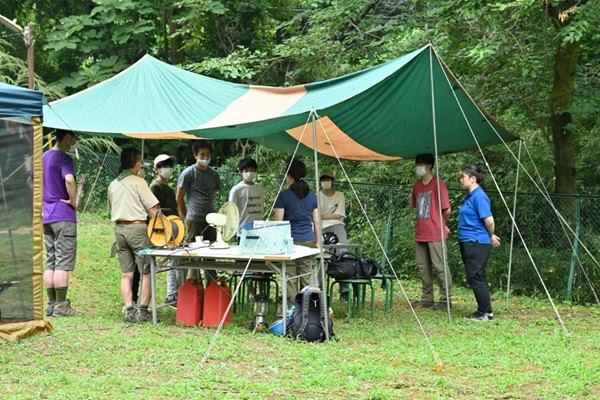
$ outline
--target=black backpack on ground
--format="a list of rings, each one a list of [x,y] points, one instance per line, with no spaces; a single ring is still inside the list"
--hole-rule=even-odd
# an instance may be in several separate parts
[[[310,342],[326,340],[325,329],[325,313],[329,311],[325,309],[324,293],[319,288],[308,287],[296,295],[293,314],[288,320],[287,327],[287,335]],[[333,321],[329,317],[329,338],[334,338],[333,325]]]
[[[378,274],[379,266],[374,260],[361,258],[351,253],[345,253],[340,256],[333,254],[329,259],[326,273],[331,277],[335,279],[370,279]]]

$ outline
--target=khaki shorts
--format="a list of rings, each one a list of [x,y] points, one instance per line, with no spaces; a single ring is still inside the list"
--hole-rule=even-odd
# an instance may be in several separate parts
[[[52,270],[73,271],[75,266],[77,242],[76,238],[77,234],[77,223],[66,221],[44,224],[44,239],[46,251],[46,270]]]
[[[116,249],[121,268],[121,273],[133,273],[136,267],[140,272],[145,274],[150,272],[150,264],[147,257],[137,255],[138,251],[151,246],[147,232],[147,224],[115,224]]]

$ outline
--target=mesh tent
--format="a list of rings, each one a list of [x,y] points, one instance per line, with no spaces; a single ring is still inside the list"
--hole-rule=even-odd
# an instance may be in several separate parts
[[[0,83],[0,147],[3,153],[0,162],[0,341],[18,339],[42,331],[50,331],[51,325],[43,318],[43,290],[42,286],[43,260],[41,207],[42,199],[42,129],[41,120],[43,95],[39,92]]]

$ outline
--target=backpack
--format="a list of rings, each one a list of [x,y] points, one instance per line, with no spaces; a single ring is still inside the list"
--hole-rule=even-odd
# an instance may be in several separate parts
[[[325,328],[325,307],[324,294],[320,289],[312,287],[308,287],[296,295],[293,313],[289,318],[287,322],[287,335],[297,339],[301,339],[309,342],[322,341],[326,341]],[[328,324],[329,338],[334,338],[333,325],[333,320],[329,317]]]
[[[377,274],[379,267],[375,261],[370,259],[364,259],[350,253],[345,253],[340,256],[333,254],[329,259],[326,273],[331,277],[335,279],[370,279]]]

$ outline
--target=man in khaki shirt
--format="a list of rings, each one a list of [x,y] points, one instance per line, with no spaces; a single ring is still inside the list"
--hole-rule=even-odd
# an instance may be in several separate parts
[[[138,251],[151,245],[147,233],[147,227],[146,223],[148,215],[153,216],[158,212],[159,208],[158,200],[151,191],[146,181],[137,175],[142,168],[141,153],[136,149],[129,148],[123,150],[121,154],[121,171],[118,177],[110,183],[108,190],[108,199],[111,212],[111,219],[115,224],[116,249],[121,269],[121,295],[126,308],[124,318],[126,322],[143,322],[151,320],[151,314],[148,309],[151,292],[149,266],[144,257],[137,254]],[[132,286],[133,274],[136,267],[143,276],[139,309],[135,310],[132,297]]]

